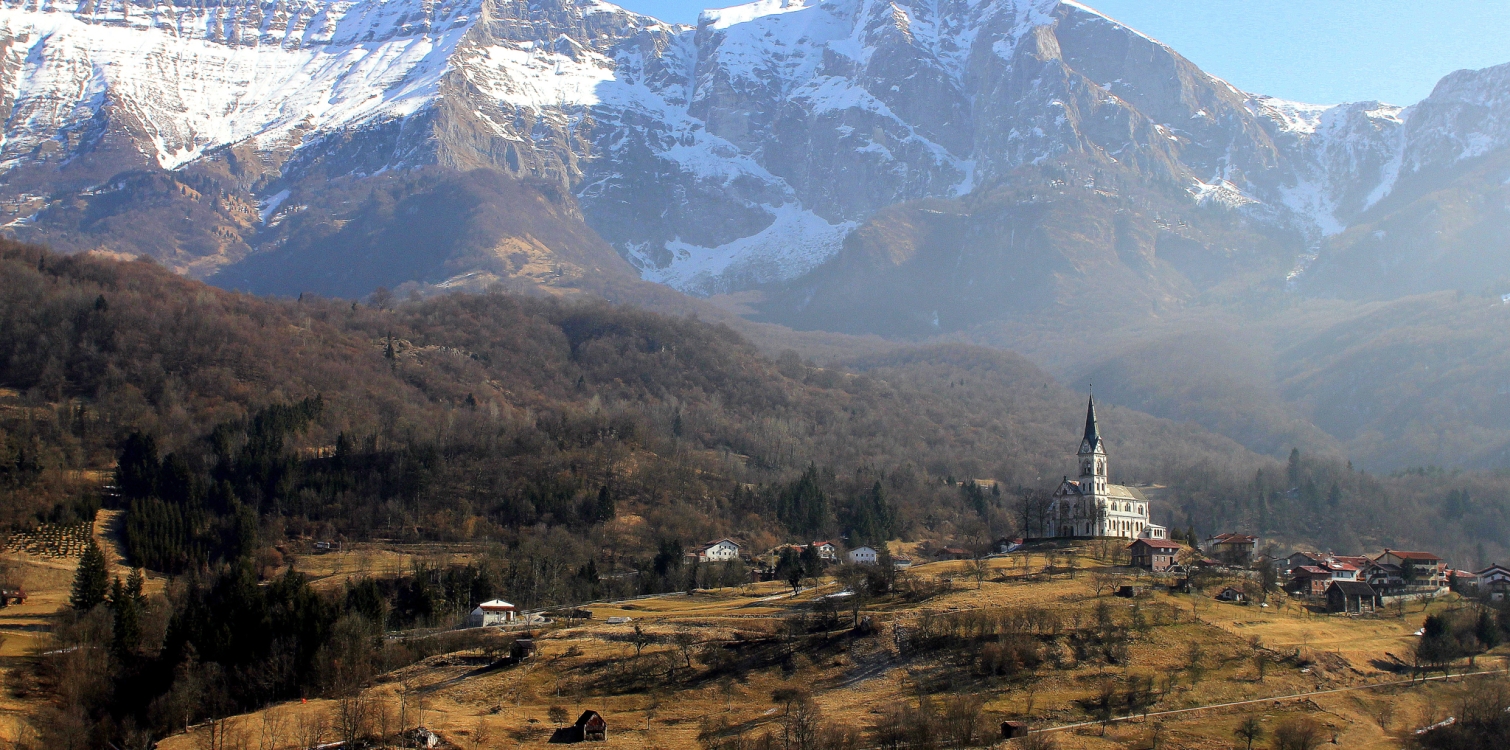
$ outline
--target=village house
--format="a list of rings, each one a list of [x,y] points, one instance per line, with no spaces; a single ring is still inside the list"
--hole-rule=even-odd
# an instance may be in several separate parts
[[[968,550],[956,547],[946,547],[934,552],[934,557],[939,560],[961,560],[970,559],[972,556]]]
[[[1292,577],[1295,569],[1302,566],[1322,566],[1332,555],[1313,552],[1297,552],[1276,561],[1276,569],[1282,577]]]
[[[1232,586],[1228,586],[1215,596],[1216,600],[1235,603],[1246,603],[1248,599],[1247,595],[1242,590]]]
[[[1004,538],[998,539],[994,545],[996,553],[1001,554],[1006,554],[1018,550],[1023,544],[1025,540],[1019,536],[1014,538]]]
[[[846,555],[847,561],[852,564],[867,565],[876,565],[878,554],[874,548],[867,546],[862,546],[848,551]]]
[[[1481,595],[1487,594],[1492,601],[1502,601],[1510,591],[1510,568],[1500,564],[1493,564],[1475,574],[1477,578],[1477,587]]]
[[[835,542],[829,541],[813,541],[812,545],[821,560],[830,561],[837,560],[838,546]]]
[[[1375,590],[1365,582],[1353,580],[1334,580],[1325,589],[1328,612],[1336,613],[1357,614],[1376,611],[1380,605],[1381,599]]]
[[[1363,576],[1363,573],[1373,561],[1366,556],[1356,556],[1332,555],[1331,560],[1336,562],[1343,563],[1353,566],[1359,573],[1360,580]]]
[[[1360,573],[1359,568],[1351,564],[1340,561],[1340,559],[1334,559],[1329,561],[1323,566],[1332,573],[1331,580],[1352,581],[1357,581]]]
[[[1206,540],[1201,549],[1206,555],[1227,565],[1247,567],[1252,562],[1258,542],[1257,536],[1234,533],[1221,533]]]
[[[516,616],[516,609],[514,605],[500,599],[494,599],[482,603],[469,614],[468,621],[468,627],[486,627],[512,624]]]
[[[1175,564],[1177,554],[1184,548],[1181,544],[1165,539],[1138,539],[1128,546],[1131,554],[1131,564],[1135,567],[1139,567],[1155,572],[1166,572]]]
[[[1370,560],[1360,575],[1360,579],[1367,583],[1382,596],[1390,596],[1403,590],[1405,583],[1401,566],[1389,563],[1382,563]]]
[[[1447,585],[1447,565],[1442,559],[1432,553],[1417,551],[1390,550],[1386,548],[1383,553],[1372,559],[1376,562],[1394,564],[1400,567],[1405,584],[1411,586],[1443,587]]]
[[[1293,594],[1310,597],[1318,597],[1324,595],[1328,584],[1332,581],[1332,570],[1318,565],[1303,565],[1295,568],[1291,573],[1291,582],[1285,589]]]
[[[727,562],[738,560],[740,555],[740,546],[732,540],[726,538],[707,543],[689,553],[688,557],[696,557],[698,563]]]

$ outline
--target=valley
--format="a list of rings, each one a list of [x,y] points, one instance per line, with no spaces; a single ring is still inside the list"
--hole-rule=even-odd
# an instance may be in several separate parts
[[[1144,33],[1070,0],[758,0],[673,24],[599,0],[0,0],[0,737],[23,750],[325,750],[417,746],[463,750],[536,745],[607,722],[607,746],[744,750],[999,746],[1044,748],[1491,748],[1510,742],[1510,608],[1510,232],[1510,64],[1446,73],[1419,102],[1300,103],[1237,88]],[[1241,563],[1220,560],[1221,532],[1248,541]],[[1036,730],[1003,744],[1008,720]]]

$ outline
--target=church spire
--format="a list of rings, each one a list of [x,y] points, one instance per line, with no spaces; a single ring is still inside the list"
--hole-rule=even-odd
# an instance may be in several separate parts
[[[1094,399],[1093,395],[1089,397],[1083,441],[1080,449],[1080,453],[1092,453],[1101,451],[1102,449],[1095,409]]]

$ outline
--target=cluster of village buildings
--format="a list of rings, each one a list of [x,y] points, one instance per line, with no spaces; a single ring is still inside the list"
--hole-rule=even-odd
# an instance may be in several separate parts
[[[1386,549],[1375,555],[1342,555],[1329,552],[1296,552],[1284,557],[1271,557],[1258,553],[1258,537],[1237,533],[1225,533],[1210,538],[1194,549],[1170,540],[1137,539],[1129,546],[1133,565],[1153,572],[1187,576],[1195,568],[1255,571],[1271,565],[1286,594],[1325,602],[1329,612],[1369,613],[1396,599],[1432,596],[1452,590],[1467,593],[1476,593],[1498,602],[1510,591],[1510,567],[1496,564],[1475,572],[1452,568],[1442,557],[1430,552]],[[1240,601],[1246,598],[1240,590],[1228,588],[1218,598]]]

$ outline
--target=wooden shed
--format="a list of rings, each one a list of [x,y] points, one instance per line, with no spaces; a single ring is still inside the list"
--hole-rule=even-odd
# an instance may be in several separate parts
[[[582,741],[595,742],[604,742],[607,738],[606,722],[598,712],[591,710],[586,710],[578,719],[575,725],[579,730]]]
[[[1027,736],[1029,732],[1028,726],[1025,722],[1019,721],[1005,721],[1001,723],[1001,735],[1003,739],[1007,739],[1022,738]]]
[[[606,742],[607,736],[606,722],[600,714],[593,710],[585,710],[573,725],[557,729],[548,741],[554,744],[569,744],[581,742]]]
[[[1377,611],[1380,605],[1380,598],[1370,585],[1361,581],[1333,581],[1326,589],[1327,608],[1329,612],[1336,613],[1359,614]]]

